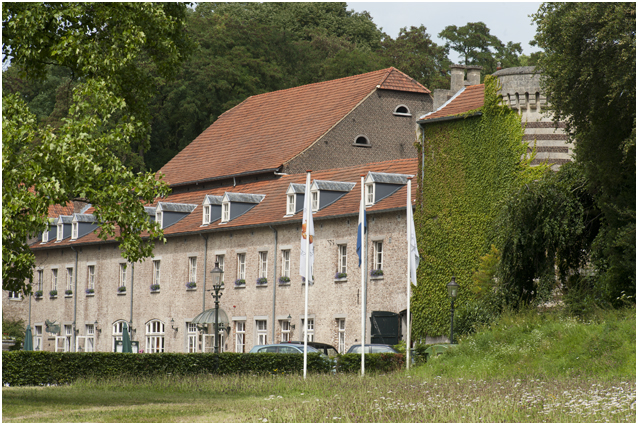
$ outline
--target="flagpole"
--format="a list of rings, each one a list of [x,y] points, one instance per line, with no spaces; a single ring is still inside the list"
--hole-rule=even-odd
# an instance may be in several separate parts
[[[310,223],[311,206],[310,181],[310,175],[311,171],[307,170],[306,186],[304,199],[306,210],[308,215],[307,230],[306,245],[305,250],[306,254],[305,273],[306,278],[305,287],[305,298],[304,321],[304,348],[303,371],[304,380],[306,379],[307,371],[307,340],[308,318],[308,289],[310,285],[311,276],[310,275]]]
[[[407,184],[407,196],[406,217],[407,251],[407,312],[406,323],[407,333],[406,356],[406,369],[410,369],[410,367],[411,332],[410,319],[410,297],[411,287],[410,283],[411,269],[411,248],[410,244],[411,240],[411,227],[410,223],[411,213],[411,177],[408,177]]]
[[[362,223],[360,231],[361,249],[361,261],[362,265],[361,270],[361,300],[362,298],[361,307],[361,376],[365,376],[365,289],[366,267],[366,260],[365,258],[366,246],[364,237],[365,233],[365,219]],[[364,181],[364,175],[361,175],[361,202],[360,211],[363,207],[363,213],[365,218],[365,204]]]

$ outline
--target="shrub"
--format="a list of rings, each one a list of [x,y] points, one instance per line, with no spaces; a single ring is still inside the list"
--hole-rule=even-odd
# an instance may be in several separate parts
[[[370,275],[373,277],[378,277],[383,276],[383,270],[381,269],[377,269],[375,270],[371,270]]]
[[[265,277],[261,277],[256,280],[257,285],[263,285],[267,284],[267,278]]]
[[[405,367],[405,355],[401,353],[379,353],[377,354],[366,354],[364,355],[366,371],[387,372],[398,370]],[[340,372],[355,373],[361,371],[361,354],[357,354],[351,353],[338,356],[337,365],[337,371]]]
[[[286,276],[283,276],[279,277],[279,283],[281,284],[285,284],[290,283],[290,278]]]
[[[196,282],[188,282],[187,281],[186,286],[188,289],[192,289],[196,288],[197,285]]]

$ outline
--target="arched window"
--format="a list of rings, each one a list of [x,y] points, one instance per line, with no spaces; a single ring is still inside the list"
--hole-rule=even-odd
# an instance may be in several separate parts
[[[126,322],[123,320],[119,320],[113,323],[112,332],[112,352],[115,352],[116,342],[117,341],[121,341],[123,337],[123,324]]]
[[[405,116],[411,116],[410,112],[407,106],[405,105],[398,105],[395,109],[393,113],[394,115]]]
[[[164,323],[158,320],[150,320],[146,325],[146,352],[151,353],[164,352],[164,341],[165,327]]]
[[[354,144],[358,146],[370,146],[370,142],[368,138],[366,136],[362,135],[358,135],[355,139],[355,140]]]

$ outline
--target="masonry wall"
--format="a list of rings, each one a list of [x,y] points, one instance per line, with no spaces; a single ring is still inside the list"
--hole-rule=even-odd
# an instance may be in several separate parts
[[[86,326],[99,322],[96,334],[96,351],[111,351],[113,346],[113,323],[119,320],[132,321],[133,339],[140,342],[140,348],[145,349],[146,324],[151,320],[160,320],[165,326],[164,340],[166,352],[186,352],[188,348],[187,323],[202,311],[213,307],[213,298],[203,288],[205,260],[208,275],[217,255],[224,255],[224,290],[219,304],[231,321],[231,330],[224,343],[224,350],[235,351],[236,321],[246,321],[246,352],[256,343],[255,319],[267,319],[267,342],[273,342],[273,325],[275,332],[274,342],[281,342],[281,321],[291,315],[291,340],[303,340],[301,320],[304,312],[304,287],[299,276],[300,229],[296,223],[277,227],[277,248],[275,252],[275,233],[268,227],[208,233],[208,258],[204,260],[205,239],[200,235],[169,237],[166,244],[157,243],[154,252],[154,258],[127,268],[126,294],[118,294],[120,265],[125,262],[115,244],[107,243],[78,247],[77,289],[72,296],[64,296],[65,283],[63,279],[58,280],[58,297],[50,298],[51,268],[58,268],[61,278],[68,267],[75,268],[75,253],[68,248],[36,251],[37,267],[44,271],[44,296],[40,299],[32,298],[31,325],[44,327],[45,320],[56,321],[64,335],[64,325],[73,325],[74,305],[77,299],[76,321],[77,335],[86,336]],[[338,317],[346,320],[346,348],[361,341],[361,274],[356,253],[357,217],[315,220],[315,283],[309,287],[309,317],[315,320],[314,340],[338,346]],[[368,278],[367,313],[367,343],[370,338],[370,313],[378,310],[399,313],[406,308],[406,272],[405,211],[369,214],[368,271],[372,268],[373,241],[382,241],[384,250],[383,268],[384,276],[378,279]],[[28,321],[28,298],[21,301],[10,301],[4,292],[3,308]],[[347,279],[335,279],[340,244],[347,244]],[[268,252],[268,284],[257,286],[259,252]],[[235,287],[238,253],[246,253],[246,287]],[[282,273],[282,250],[290,249],[290,284],[282,285],[277,282]],[[189,257],[197,257],[197,289],[187,289]],[[160,291],[152,293],[150,286],[153,282],[153,261],[160,261]],[[96,267],[95,294],[86,294],[89,264]],[[43,335],[44,350],[55,350],[55,335]],[[273,314],[273,294],[276,299],[274,319]],[[210,290],[211,282],[209,275],[206,281]],[[277,274],[273,272],[277,261]],[[131,289],[131,272],[134,282]],[[172,330],[171,318],[176,329]]]
[[[395,159],[412,158],[418,155],[414,147],[416,127],[416,120],[419,116],[432,111],[432,100],[431,95],[378,89],[308,149],[284,165],[284,173],[301,173],[307,170],[321,170]],[[399,105],[407,106],[411,116],[401,116],[392,114]],[[355,145],[355,139],[361,135],[366,136],[370,142],[370,146]]]

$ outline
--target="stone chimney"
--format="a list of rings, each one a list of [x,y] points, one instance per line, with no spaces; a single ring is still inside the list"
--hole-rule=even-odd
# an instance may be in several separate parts
[[[464,83],[465,65],[450,65],[451,75],[451,86],[450,91],[454,94],[464,87]]]
[[[483,67],[479,66],[466,66],[467,72],[467,83],[464,85],[475,85],[480,84],[480,73]]]

